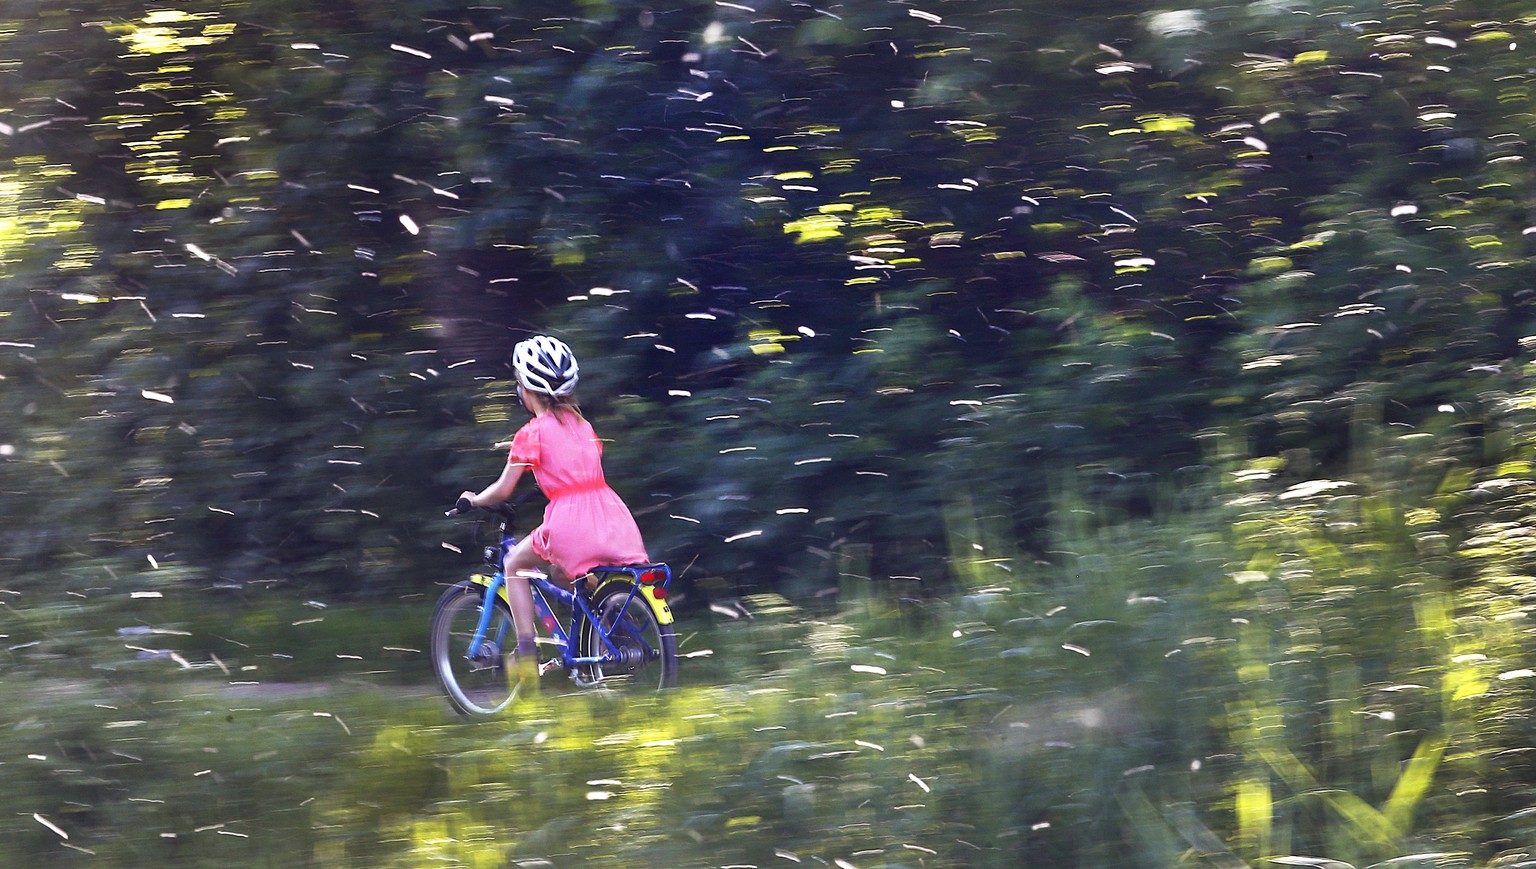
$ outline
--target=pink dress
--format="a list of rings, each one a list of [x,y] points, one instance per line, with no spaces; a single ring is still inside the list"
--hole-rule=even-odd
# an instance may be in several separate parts
[[[605,480],[601,464],[601,446],[590,423],[574,413],[551,412],[533,418],[515,434],[507,462],[531,467],[539,486],[549,498],[543,523],[531,533],[533,550],[543,559],[561,569],[574,579],[601,565],[625,565],[649,562],[640,533],[627,506]]]

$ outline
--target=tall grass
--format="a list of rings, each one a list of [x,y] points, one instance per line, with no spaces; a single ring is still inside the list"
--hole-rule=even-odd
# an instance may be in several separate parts
[[[5,732],[0,827],[9,852],[61,865],[274,866],[736,865],[989,866],[1505,865],[1533,859],[1529,637],[1510,521],[1524,502],[1504,497],[1457,540],[1450,517],[1471,502],[1402,490],[1378,467],[1349,480],[1284,480],[1273,466],[1238,467],[1202,496],[1149,520],[1105,522],[1084,504],[1062,496],[1050,552],[1028,557],[1010,548],[1004,531],[959,501],[947,515],[961,591],[945,597],[888,596],[860,558],[845,560],[845,605],[833,613],[767,597],[751,600],[737,619],[703,611],[683,618],[684,686],[654,699],[558,689],[494,722],[461,722],[425,687],[418,655],[430,601],[377,611],[312,603],[131,612],[77,600],[10,602],[1,631],[14,648],[0,662],[0,732]]]

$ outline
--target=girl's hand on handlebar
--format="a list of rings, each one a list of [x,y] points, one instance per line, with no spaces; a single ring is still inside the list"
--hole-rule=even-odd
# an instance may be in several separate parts
[[[475,502],[475,493],[465,491],[460,495],[454,508],[446,513],[447,516],[452,516],[468,512],[478,506]]]

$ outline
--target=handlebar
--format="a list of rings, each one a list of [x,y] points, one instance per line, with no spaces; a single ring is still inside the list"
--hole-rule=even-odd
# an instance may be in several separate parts
[[[445,517],[452,517],[469,513],[479,509],[503,518],[510,523],[515,519],[516,508],[525,503],[537,494],[541,493],[537,487],[525,491],[513,498],[500,504],[482,507],[477,507],[471,504],[468,498],[460,497],[453,508],[445,512]]]

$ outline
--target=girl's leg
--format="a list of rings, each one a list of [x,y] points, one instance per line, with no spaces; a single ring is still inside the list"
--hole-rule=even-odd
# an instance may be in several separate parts
[[[523,538],[507,555],[504,561],[504,573],[517,641],[517,652],[520,658],[525,657],[531,660],[536,652],[535,637],[536,622],[532,594],[526,572],[547,570],[547,565],[533,550],[531,536]]]

